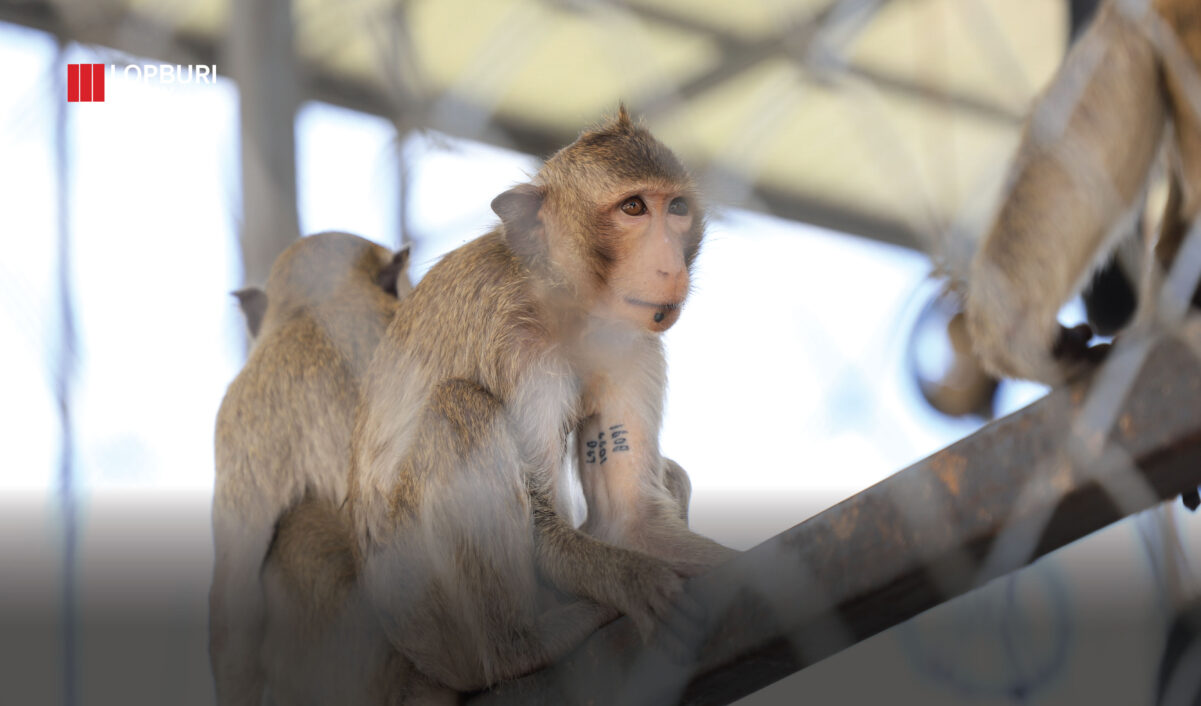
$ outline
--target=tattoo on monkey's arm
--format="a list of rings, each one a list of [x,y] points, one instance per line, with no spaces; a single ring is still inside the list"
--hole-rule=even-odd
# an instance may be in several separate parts
[[[585,444],[585,463],[590,464],[604,465],[611,454],[630,451],[628,433],[624,424],[618,423],[598,432],[596,438],[587,440]]]

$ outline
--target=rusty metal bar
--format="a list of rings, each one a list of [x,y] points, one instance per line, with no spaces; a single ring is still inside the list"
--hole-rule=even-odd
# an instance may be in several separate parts
[[[468,703],[478,706],[517,704],[726,704],[758,689],[1105,526],[1201,483],[1201,317],[1193,316],[1177,336],[1156,340],[1114,423],[1107,458],[1122,457],[1131,463],[1078,463],[1068,443],[1088,392],[1088,381],[1052,391],[1047,397],[906,469],[752,549],[718,570],[690,582],[689,591],[710,611],[703,644],[692,660],[669,657],[654,645],[644,647],[627,619],[612,623],[554,667],[474,696]],[[1007,539],[1025,533],[1030,541],[1018,552],[1002,547]],[[1131,487],[1131,479],[1140,477],[1139,492],[1113,494],[1103,488]]]

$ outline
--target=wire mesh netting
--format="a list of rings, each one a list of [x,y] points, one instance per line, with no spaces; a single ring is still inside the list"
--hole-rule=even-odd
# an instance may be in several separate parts
[[[926,703],[1194,703],[1201,688],[1195,555],[1200,524],[1174,497],[1182,478],[1197,477],[1195,392],[1201,341],[1190,307],[1201,278],[1201,227],[1187,221],[1169,263],[1154,257],[1154,236],[1172,205],[1192,219],[1198,185],[1190,168],[1201,104],[1194,21],[1170,3],[1122,0],[1111,7],[1152,48],[1170,117],[1151,171],[1127,200],[1105,161],[1120,145],[1077,145],[1071,126],[1088,81],[1113,69],[1097,45],[1080,45],[1075,78],[1036,102],[1097,3],[796,0],[729,10],[717,3],[518,1],[486,4],[413,2],[1,3],[0,54],[15,80],[0,98],[10,254],[1,264],[0,321],[13,363],[3,375],[9,470],[1,474],[5,603],[0,651],[23,703],[209,703],[213,698],[205,636],[212,557],[213,421],[224,390],[244,363],[249,343],[231,290],[263,282],[272,258],[300,232],[351,230],[393,249],[409,243],[414,282],[447,252],[493,227],[492,196],[534,175],[544,157],[624,102],[688,163],[714,207],[686,313],[665,337],[671,374],[660,445],[692,478],[691,528],[749,553],[735,569],[695,581],[714,631],[684,665],[622,637],[618,623],[557,668],[474,698],[514,703],[599,698],[617,703],[917,700]],[[954,419],[932,408],[963,355],[952,322],[978,241],[1017,177],[1008,164],[1033,109],[1032,134],[1096,212],[1116,212],[1107,241],[1121,239],[1138,306],[1089,384],[1061,390],[985,377]],[[71,64],[104,65],[104,102],[68,102]],[[145,66],[217,65],[217,81],[149,80]],[[1008,421],[986,423],[1040,400]]]

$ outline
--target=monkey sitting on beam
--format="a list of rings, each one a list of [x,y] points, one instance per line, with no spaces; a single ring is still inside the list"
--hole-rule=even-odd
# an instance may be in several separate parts
[[[689,290],[690,270],[703,236],[704,216],[693,182],[674,155],[628,116],[623,106],[616,118],[582,136],[550,158],[531,183],[516,186],[493,199],[500,226],[443,258],[400,305],[371,362],[353,438],[350,500],[362,585],[393,646],[450,699],[454,692],[471,691],[540,668],[567,651],[620,610],[647,636],[655,632],[676,647],[695,636],[682,580],[725,560],[733,551],[688,530],[686,523],[687,478],[658,449],[666,370],[660,334],[676,323]],[[581,532],[564,518],[564,466],[575,455],[588,510]],[[537,596],[540,581],[582,600],[545,611]]]

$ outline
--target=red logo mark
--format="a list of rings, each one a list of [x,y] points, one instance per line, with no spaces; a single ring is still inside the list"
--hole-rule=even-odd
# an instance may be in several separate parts
[[[68,102],[105,102],[105,64],[68,64]]]

